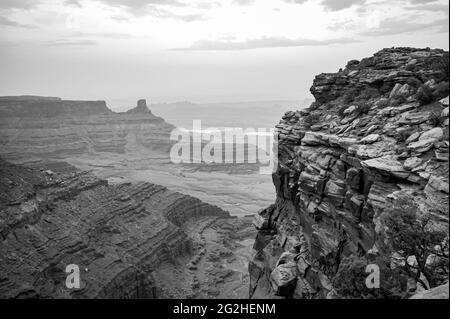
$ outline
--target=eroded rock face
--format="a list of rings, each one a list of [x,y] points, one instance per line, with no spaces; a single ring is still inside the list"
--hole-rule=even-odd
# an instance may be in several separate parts
[[[224,256],[234,263],[234,249],[239,248],[238,241],[253,233],[244,231],[250,228],[251,220],[231,218],[227,212],[192,197],[169,191],[164,187],[148,183],[111,185],[86,172],[79,171],[65,163],[37,164],[38,169],[11,164],[0,159],[0,298],[176,298],[212,297],[207,293],[213,287],[217,290],[231,286],[235,290],[244,288],[236,271],[223,268]],[[222,279],[214,283],[204,281],[196,283],[196,272],[191,273],[187,265],[190,259],[192,263],[215,269],[214,276]],[[72,264],[79,265],[81,284],[80,289],[69,289],[66,285],[66,266]],[[210,232],[220,234],[217,239],[197,240],[196,236],[201,237]],[[211,249],[212,242],[216,246],[215,240],[228,243],[219,249]],[[224,293],[223,297],[236,296]]]
[[[449,299],[449,285],[447,282],[447,284],[431,289],[427,291],[423,291],[410,298],[413,299]]]
[[[275,205],[259,213],[255,223],[258,233],[254,247],[254,257],[249,267],[251,281],[250,296],[255,298],[280,296],[299,298],[325,298],[333,296],[333,279],[343,258],[350,255],[364,256],[376,254],[381,251],[385,237],[381,216],[399,194],[418,204],[421,214],[429,215],[435,222],[448,228],[448,167],[449,128],[445,110],[448,105],[448,52],[426,49],[396,48],[382,50],[370,58],[349,62],[346,68],[337,73],[317,75],[311,90],[317,100],[307,109],[287,113],[277,127],[279,142],[278,170],[273,176],[277,197]],[[286,253],[293,254],[292,261],[280,269],[280,261]],[[431,98],[424,98],[423,90],[429,90]],[[298,266],[293,272],[292,262]]]
[[[32,158],[62,158],[79,154],[94,154],[98,152],[107,153],[123,154],[128,150],[137,150],[142,149],[155,150],[167,153],[170,148],[170,132],[175,128],[167,123],[163,119],[152,114],[148,108],[145,100],[138,101],[137,106],[129,111],[122,113],[116,113],[108,109],[104,101],[68,101],[57,98],[15,97],[0,98],[0,142],[2,146],[2,157],[13,161]]]

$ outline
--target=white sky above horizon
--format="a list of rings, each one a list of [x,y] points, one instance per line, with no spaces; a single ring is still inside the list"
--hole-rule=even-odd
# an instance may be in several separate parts
[[[370,56],[384,47],[403,46],[449,48],[448,32],[449,2],[445,0],[212,0],[0,0],[0,95],[19,95],[26,94],[56,96],[75,99],[124,99],[138,97],[165,97],[167,101],[198,96],[241,96],[245,99],[301,99],[309,97],[309,88],[315,75],[324,72],[335,72],[349,60]]]

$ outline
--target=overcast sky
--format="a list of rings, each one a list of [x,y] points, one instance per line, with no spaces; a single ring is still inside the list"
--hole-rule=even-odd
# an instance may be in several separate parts
[[[448,0],[200,0],[0,0],[0,95],[36,94],[78,99],[122,99],[132,97],[165,97],[169,100],[192,96],[239,97],[250,99],[299,99],[308,97],[314,75],[323,72],[335,72],[349,60],[370,56],[383,47],[404,46],[449,48],[448,34],[449,14]]]

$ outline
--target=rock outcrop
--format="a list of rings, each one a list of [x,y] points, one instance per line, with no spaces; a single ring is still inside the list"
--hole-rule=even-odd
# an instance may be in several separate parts
[[[159,151],[167,155],[170,148],[170,132],[175,128],[167,123],[163,119],[152,114],[148,108],[145,100],[140,100],[136,107],[127,112],[121,113],[112,112],[106,105],[105,101],[68,101],[57,98],[50,98],[26,97],[10,97],[0,98],[0,143],[2,158],[15,161],[31,158],[63,158],[79,154],[95,154],[99,152],[104,153],[123,154],[130,149],[136,151],[142,150]]]
[[[410,298],[412,299],[449,299],[449,285],[447,282],[447,284],[419,293]]]
[[[223,268],[224,260],[217,258],[214,263],[203,261],[220,251],[210,249],[212,240],[202,241],[195,237],[212,231],[223,234],[216,239],[228,243],[228,249],[222,247],[224,254],[233,260],[233,249],[239,248],[240,234],[245,238],[252,232],[245,232],[246,228],[250,229],[250,220],[231,218],[229,214],[219,208],[202,202],[195,198],[170,191],[164,187],[148,183],[111,185],[87,172],[80,171],[65,163],[36,163],[34,168],[15,165],[0,159],[0,298],[162,298],[166,297],[193,298],[199,296],[210,297],[208,290],[231,286],[235,289],[244,287],[235,271]],[[215,270],[215,275],[223,277],[221,282],[195,282],[195,274],[189,273],[187,263],[192,259]],[[69,289],[66,285],[66,267],[72,264],[79,266],[81,285],[79,289]]]
[[[286,113],[278,126],[278,170],[273,176],[277,197],[275,204],[259,213],[254,223],[258,233],[254,247],[254,256],[249,268],[251,280],[250,297],[326,298],[335,295],[333,281],[345,256],[376,256],[383,253],[383,248],[389,240],[382,217],[395,199],[401,196],[411,203],[417,203],[419,213],[431,218],[436,227],[443,227],[448,235],[449,205],[448,162],[449,132],[448,124],[449,54],[441,50],[401,48],[383,50],[361,61],[350,61],[346,67],[337,73],[317,75],[311,90],[316,100],[309,108]]]

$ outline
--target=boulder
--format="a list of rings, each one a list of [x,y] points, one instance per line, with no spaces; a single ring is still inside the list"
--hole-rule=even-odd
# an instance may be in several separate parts
[[[319,134],[315,134],[311,132],[307,132],[301,141],[301,144],[307,146],[314,146],[321,145],[323,142]]]
[[[407,112],[402,114],[402,116],[399,121],[399,124],[416,125],[420,124],[429,120],[431,116],[431,112],[419,112],[411,113]]]
[[[421,293],[416,294],[409,299],[449,299],[449,283],[447,283],[447,284],[436,287],[429,290],[425,290],[420,292]]]
[[[423,133],[422,134],[419,139],[419,141],[433,139],[435,142],[440,140],[443,138],[444,134],[443,129],[439,127],[437,127]]]
[[[391,99],[399,96],[408,97],[410,94],[411,96],[412,88],[407,84],[401,84],[397,83],[394,87],[390,94],[389,98]]]
[[[253,219],[253,223],[254,227],[258,230],[264,230],[269,228],[269,219],[266,217],[262,216],[258,214],[255,214]]]
[[[344,115],[350,115],[354,113],[358,108],[357,106],[353,105],[344,110]]]
[[[445,97],[447,98],[444,98],[441,100],[439,102],[442,107],[449,107],[449,96]]]
[[[312,193],[318,195],[322,194],[324,189],[325,183],[325,178],[319,175],[316,175],[310,174],[305,171],[304,171],[300,174],[298,185],[299,183],[299,190],[300,190],[306,193]]]
[[[433,146],[436,141],[435,139],[428,139],[424,140],[420,140],[416,142],[410,143],[407,147],[409,150],[420,153],[424,153],[430,150]]]
[[[424,192],[427,198],[427,204],[431,206],[435,210],[439,211],[443,216],[445,218],[448,220],[449,208],[449,188],[448,177],[443,176],[439,177],[437,176],[431,175],[427,184],[424,190]]]
[[[435,156],[438,161],[449,161],[449,150],[448,148],[444,149],[445,148],[441,148],[436,150],[435,151]]]
[[[289,297],[293,294],[296,287],[297,281],[297,274],[298,272],[296,263],[292,262],[287,262],[289,263],[282,264],[275,268],[272,272],[270,276],[270,282],[275,295],[280,296]]]
[[[361,163],[364,168],[376,170],[383,174],[387,174],[400,179],[406,179],[410,173],[404,169],[403,165],[399,161],[389,156],[384,157],[376,158],[364,161]]]
[[[329,180],[326,185],[325,188],[324,194],[328,197],[333,204],[338,207],[341,206],[344,200],[346,191],[345,182],[341,181],[339,181]]]
[[[411,144],[409,143],[416,142],[418,140],[421,135],[421,133],[420,132],[416,132],[412,134],[411,134],[407,139],[405,142],[406,145]]]
[[[404,163],[404,168],[408,170],[411,170],[415,168],[421,164],[422,162],[422,160],[420,158],[416,157],[410,157],[412,158],[408,158]]]
[[[380,135],[378,134],[371,134],[367,136],[360,140],[360,143],[367,144],[372,144],[376,142],[380,139]]]

